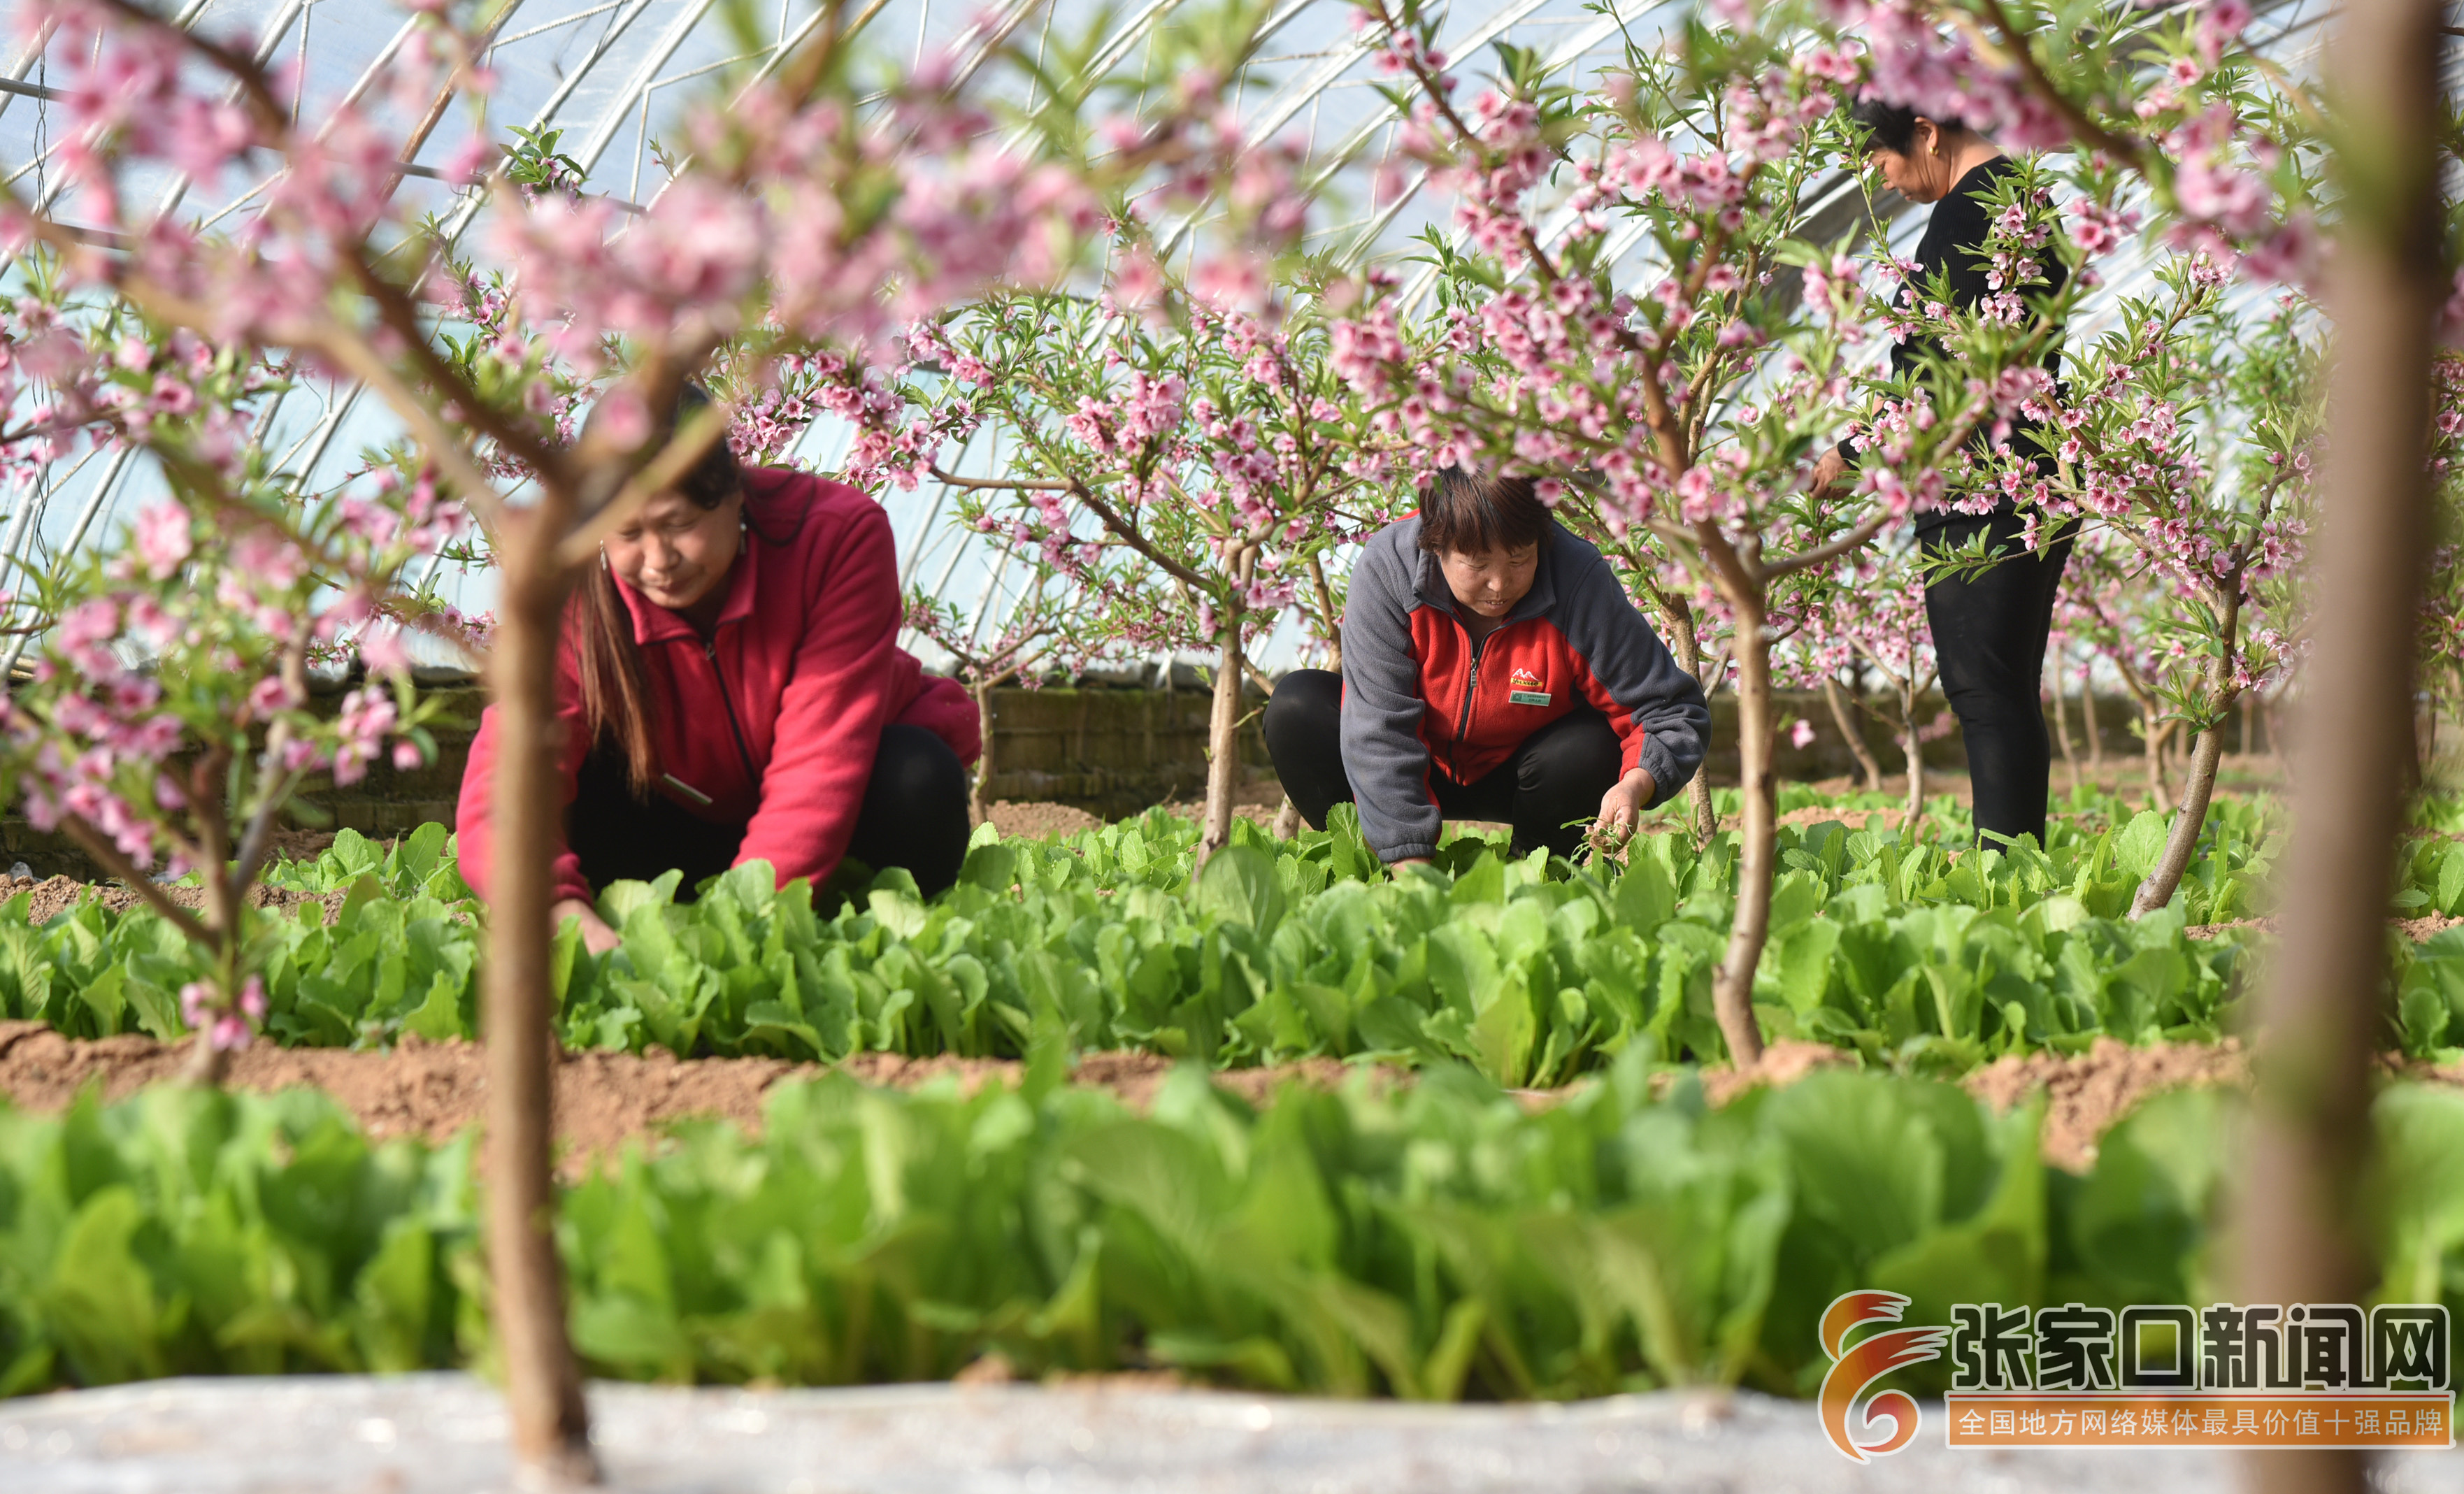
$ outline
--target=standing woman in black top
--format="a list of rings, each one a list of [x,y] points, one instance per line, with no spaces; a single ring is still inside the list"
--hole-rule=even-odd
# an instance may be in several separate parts
[[[2027,549],[2022,520],[2006,494],[1990,514],[1919,513],[1912,523],[1918,542],[1927,550],[1963,547],[1982,532],[2006,559],[1965,581],[1949,575],[1926,586],[1927,613],[1946,695],[1961,725],[1971,778],[1975,826],[1982,833],[2044,841],[2052,752],[2040,704],[2042,669],[2056,593],[2072,546],[2068,535],[2038,552]],[[1999,180],[2018,168],[1991,141],[1955,120],[1940,120],[1874,99],[1857,103],[1851,116],[1868,131],[1868,147],[1888,186],[1915,204],[1935,206],[1915,255],[1922,284],[1945,274],[1959,309],[1971,311],[1989,292],[1983,248],[1995,209],[1989,205]],[[1822,456],[1815,473],[1818,487],[1843,481],[1855,465],[1855,454],[1846,441]],[[2046,279],[2030,291],[2057,294],[2069,271],[2058,255],[2046,253],[2039,263]],[[1913,371],[1927,348],[1912,338],[1892,352],[1894,373]],[[2016,420],[2011,427],[2010,450],[2035,455],[2031,422]],[[2058,331],[2044,366],[2058,373]],[[2038,454],[2038,471],[2053,474],[2052,457]],[[1913,282],[1899,292],[1903,305],[1918,291]]]

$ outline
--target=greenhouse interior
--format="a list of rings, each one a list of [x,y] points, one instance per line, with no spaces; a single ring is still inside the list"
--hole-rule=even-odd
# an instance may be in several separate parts
[[[13,1491],[1391,1491],[1830,1489],[2463,1490],[2450,1367],[2464,1260],[2464,29],[2428,0],[4,0],[0,179],[0,1488]]]

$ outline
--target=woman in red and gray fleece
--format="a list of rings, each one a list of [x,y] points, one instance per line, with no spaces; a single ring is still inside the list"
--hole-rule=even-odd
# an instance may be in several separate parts
[[[781,885],[800,877],[821,884],[849,856],[876,868],[905,867],[928,894],[955,882],[969,838],[966,764],[980,756],[976,707],[956,682],[930,676],[895,642],[903,615],[891,526],[882,507],[852,488],[794,471],[740,468],[723,442],[607,541],[565,616],[558,683],[565,834],[554,866],[558,918],[575,917],[593,951],[618,941],[593,906],[593,892],[619,879],[649,880],[678,868],[686,897],[705,879],[747,861],[768,861]],[[491,824],[495,708],[488,708],[473,746],[456,814],[461,873],[484,898],[494,885]],[[707,403],[689,388],[680,412]]]
[[[1341,632],[1343,672],[1294,670],[1276,687],[1263,727],[1281,782],[1302,817],[1320,829],[1333,802],[1355,802],[1366,842],[1390,866],[1429,860],[1446,818],[1510,822],[1517,853],[1542,846],[1571,858],[1592,821],[1633,829],[1641,812],[1678,793],[1702,764],[1710,720],[1701,687],[1679,667],[1596,550],[1557,525],[1529,478],[1489,476],[1450,467],[1439,473],[1420,512],[1372,536],[1353,570]]]

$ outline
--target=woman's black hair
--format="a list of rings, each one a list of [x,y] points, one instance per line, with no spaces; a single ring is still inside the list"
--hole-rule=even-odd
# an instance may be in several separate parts
[[[659,771],[655,744],[655,701],[649,692],[629,613],[610,570],[604,563],[590,568],[571,601],[583,727],[594,745],[610,741],[626,759],[627,783],[637,798],[646,797]],[[675,484],[675,491],[707,513],[744,494],[742,472],[723,433]],[[688,417],[711,406],[711,396],[696,384],[685,384],[673,408],[647,445],[647,452],[661,450]],[[601,417],[595,407],[583,429]]]
[[[1965,133],[1969,127],[1957,117],[1923,115],[1913,108],[1869,98],[1858,100],[1849,111],[1849,118],[1867,132],[1866,149],[1888,149],[1903,156],[1910,153],[1919,118],[1930,120],[1946,136]]]
[[[1537,495],[1532,479],[1450,466],[1439,471],[1429,494],[1422,503],[1419,547],[1427,553],[1474,555],[1521,549],[1540,542],[1550,522],[1548,505]]]
[[[678,491],[707,512],[742,492],[742,474],[731,446],[724,436],[712,442],[676,486]],[[671,437],[687,419],[710,408],[713,403],[707,390],[689,381],[681,386],[673,414],[660,433],[661,443]]]

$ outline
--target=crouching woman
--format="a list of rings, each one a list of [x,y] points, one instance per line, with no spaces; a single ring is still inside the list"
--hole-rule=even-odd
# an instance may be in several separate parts
[[[1446,819],[1509,822],[1517,854],[1541,846],[1573,857],[1592,822],[1632,830],[1641,812],[1679,792],[1702,764],[1710,720],[1700,685],[1681,670],[1596,550],[1559,526],[1529,481],[1448,469],[1440,472],[1421,511],[1372,536],[1353,572],[1341,631],[1342,671],[1296,670],[1277,685],[1263,728],[1281,783],[1307,823],[1321,829],[1333,802],[1355,802],[1366,842],[1389,865],[1428,861]]]
[[[770,862],[779,880],[825,880],[848,855],[875,868],[905,867],[928,894],[955,882],[970,834],[965,765],[980,754],[975,707],[955,682],[931,677],[895,642],[903,616],[891,526],[881,507],[851,488],[796,472],[740,468],[723,442],[610,538],[567,610],[560,653],[558,706],[565,833],[553,868],[557,918],[577,917],[590,949],[611,948],[618,937],[593,909],[594,889],[679,869],[687,896],[702,880],[748,861]],[[484,712],[459,794],[460,871],[484,899],[493,886],[491,822],[496,710]]]

